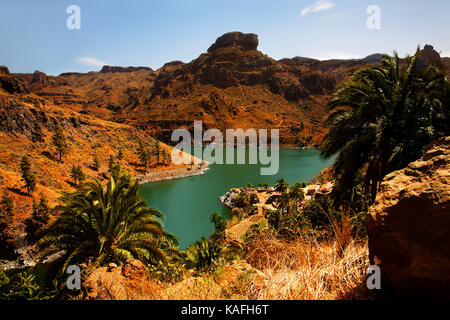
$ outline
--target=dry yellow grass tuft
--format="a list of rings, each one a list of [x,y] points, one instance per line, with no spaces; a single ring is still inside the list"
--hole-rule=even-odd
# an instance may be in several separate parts
[[[339,241],[332,239],[320,242],[313,238],[304,238],[289,242],[267,235],[262,238],[252,242],[249,246],[249,251],[245,259],[254,267],[265,273],[269,280],[266,287],[256,292],[250,289],[248,295],[262,300],[326,300],[349,299],[371,299],[370,294],[365,287],[365,274],[369,265],[367,241],[363,243],[352,240],[348,241],[346,246],[343,250]]]

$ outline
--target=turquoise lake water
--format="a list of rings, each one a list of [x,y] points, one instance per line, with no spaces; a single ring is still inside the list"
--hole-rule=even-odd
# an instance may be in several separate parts
[[[190,244],[204,237],[208,237],[214,230],[214,226],[209,220],[210,215],[216,211],[229,218],[229,211],[219,202],[219,197],[225,194],[231,188],[244,186],[250,182],[256,185],[260,182],[266,182],[273,185],[278,178],[285,178],[290,185],[299,182],[306,182],[310,180],[321,171],[332,164],[333,159],[321,160],[318,150],[279,150],[279,170],[277,174],[272,176],[261,176],[260,171],[261,165],[240,164],[212,164],[204,175],[190,177],[179,179],[150,183],[141,186],[141,194],[150,206],[163,212],[165,216],[164,223],[165,229],[178,237],[180,244],[180,249],[184,249]],[[223,149],[225,155],[227,149]]]

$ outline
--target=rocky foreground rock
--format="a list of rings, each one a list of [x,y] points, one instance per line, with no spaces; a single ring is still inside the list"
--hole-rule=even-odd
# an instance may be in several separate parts
[[[122,266],[118,266],[112,263],[108,266],[95,269],[83,284],[85,299],[92,300],[147,300],[162,299],[174,300],[197,299],[203,300],[216,299],[226,296],[242,300],[244,293],[256,293],[267,285],[267,275],[249,265],[245,260],[231,262],[224,266],[221,271],[213,278],[208,277],[190,276],[179,282],[168,286],[163,285],[150,276],[144,264],[138,260],[129,260]]]
[[[450,298],[450,136],[438,141],[429,147],[422,158],[410,164],[407,168],[388,174],[382,183],[375,202],[369,212],[367,225],[371,263],[380,266],[383,284],[395,289],[399,296],[403,298]]]
[[[142,300],[155,299],[158,294],[158,287],[156,283],[150,279],[146,266],[138,260],[128,260],[125,265],[121,267],[111,264],[107,267],[99,268],[93,271],[83,285],[86,294],[86,298],[90,300]]]

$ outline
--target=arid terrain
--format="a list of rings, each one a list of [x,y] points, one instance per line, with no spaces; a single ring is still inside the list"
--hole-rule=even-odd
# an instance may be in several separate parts
[[[38,71],[27,74],[12,73],[6,66],[0,66],[0,195],[8,193],[14,202],[12,229],[16,240],[24,236],[25,220],[30,217],[34,202],[43,196],[48,199],[51,206],[55,205],[62,191],[75,190],[78,182],[73,176],[74,167],[78,167],[86,177],[106,182],[111,170],[111,163],[116,161],[140,183],[202,174],[208,165],[174,165],[170,158],[173,143],[170,138],[174,129],[184,128],[192,130],[194,121],[203,121],[203,128],[231,129],[250,128],[279,129],[281,147],[318,147],[328,130],[323,122],[328,114],[327,103],[333,93],[350,75],[352,70],[372,66],[380,66],[382,55],[377,53],[363,59],[322,61],[300,57],[275,60],[258,50],[258,35],[233,32],[219,37],[209,49],[191,62],[171,61],[161,68],[104,66],[99,72],[67,73],[51,76]],[[369,214],[368,232],[377,242],[353,241],[351,226],[343,218],[338,227],[333,224],[332,237],[321,243],[313,238],[296,237],[292,242],[267,233],[269,223],[259,206],[258,215],[246,217],[237,225],[228,224],[226,245],[246,248],[241,261],[226,263],[221,271],[210,276],[199,276],[184,272],[178,283],[147,282],[146,266],[138,261],[128,261],[123,267],[111,264],[95,271],[85,284],[88,299],[126,298],[191,299],[331,299],[367,297],[360,287],[368,264],[381,260],[392,267],[393,275],[388,281],[401,292],[405,287],[399,280],[403,275],[396,268],[395,258],[400,255],[391,248],[390,238],[403,244],[408,239],[418,239],[420,235],[397,239],[398,234],[422,229],[416,227],[392,233],[386,229],[387,214],[406,211],[391,203],[398,194],[389,195],[388,182],[404,172],[397,171],[383,181],[383,188]],[[448,166],[448,137],[428,152],[420,162],[424,172],[412,176],[426,175],[428,166],[441,167],[444,172]],[[418,55],[417,66],[423,68],[433,62],[441,65],[448,75],[450,70],[450,58],[441,58],[432,46],[426,45]],[[22,177],[21,160],[27,155],[36,181],[36,189],[28,194]],[[431,190],[433,198],[444,197],[438,207],[445,209],[448,202],[448,180],[442,173],[442,191]],[[411,272],[406,275],[430,289],[438,280],[432,276]],[[423,178],[413,182],[417,188],[406,194],[412,198],[406,208],[414,208],[414,195],[423,189]],[[60,156],[55,144],[55,135],[60,129],[67,145]],[[331,173],[326,169],[316,179],[317,183],[329,184]],[[126,292],[129,280],[136,280],[143,291]],[[115,293],[105,297],[104,287],[112,286],[111,282],[118,282]],[[407,177],[413,169],[421,170],[416,163],[411,163],[404,173]],[[404,254],[404,261],[423,261],[415,256]],[[149,151],[147,162],[143,163],[141,149]],[[433,265],[440,272],[447,262]],[[394,185],[407,187],[406,178]],[[430,222],[432,229],[440,223],[437,218]],[[404,224],[401,217],[394,223],[396,227]],[[436,210],[431,204],[422,210]],[[368,254],[369,249],[379,255]],[[314,284],[305,291],[305,285]]]
[[[235,32],[223,35],[204,53],[189,63],[173,60],[156,71],[146,67],[126,67],[104,66],[100,72],[78,73],[64,73],[58,76],[50,76],[38,71],[28,74],[11,74],[6,66],[0,68],[0,187],[9,189],[17,200],[16,220],[19,224],[29,213],[33,197],[26,196],[20,176],[19,163],[23,155],[30,154],[38,185],[35,195],[44,194],[52,203],[60,191],[71,189],[70,171],[73,164],[80,165],[88,176],[104,178],[107,172],[109,157],[122,149],[123,159],[119,160],[129,171],[145,180],[145,171],[140,165],[136,150],[139,141],[154,144],[153,137],[170,144],[171,131],[177,128],[192,128],[194,120],[203,120],[204,129],[211,128],[279,128],[282,146],[316,146],[326,131],[323,122],[327,113],[326,102],[332,92],[348,75],[351,69],[380,63],[381,55],[375,54],[360,60],[335,60],[323,61],[299,57],[274,60],[258,50],[258,35]],[[51,141],[52,131],[58,123],[62,126],[69,142],[69,150],[60,164]],[[424,63],[439,59],[439,54],[427,45],[420,55]],[[170,160],[161,166],[154,161],[151,172],[171,167]],[[95,154],[100,158],[101,166],[98,171],[91,168]],[[444,58],[440,61],[449,71],[450,59]],[[164,178],[164,174],[155,174],[158,180]]]

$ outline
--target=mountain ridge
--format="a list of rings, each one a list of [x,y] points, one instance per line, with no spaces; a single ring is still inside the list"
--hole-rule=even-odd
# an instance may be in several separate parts
[[[347,76],[352,69],[381,63],[382,54],[376,53],[361,59],[342,60],[336,59],[320,61],[316,59],[301,57],[285,58],[276,60],[257,50],[259,43],[257,35],[232,32],[219,36],[206,52],[189,62],[171,61],[156,70],[146,67],[104,66],[99,72],[79,73],[64,73],[58,76],[48,76],[37,71],[33,74],[16,74],[30,91],[55,103],[81,113],[120,123],[126,123],[148,131],[153,135],[167,143],[171,143],[170,134],[174,129],[183,128],[192,130],[194,120],[202,120],[206,128],[224,129],[229,128],[255,128],[280,129],[281,145],[300,146],[317,146],[326,131],[323,121],[327,113],[325,105],[330,95]],[[437,56],[449,71],[450,59],[441,59],[433,47],[426,45],[423,50],[424,61],[428,63]]]

